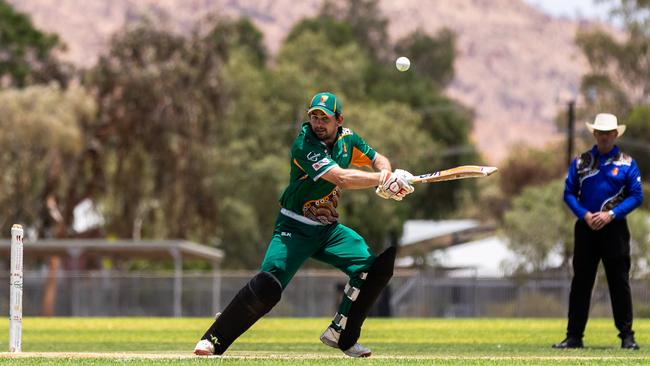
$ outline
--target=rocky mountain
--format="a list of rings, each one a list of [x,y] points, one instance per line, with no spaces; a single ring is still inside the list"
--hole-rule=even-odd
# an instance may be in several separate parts
[[[473,135],[480,149],[489,161],[496,162],[503,158],[514,143],[525,143],[539,146],[558,136],[553,120],[563,109],[567,101],[561,99],[575,89],[587,67],[586,61],[573,42],[576,31],[581,27],[590,27],[594,24],[552,18],[520,0],[381,0],[381,8],[390,21],[389,32],[392,39],[397,40],[418,28],[432,34],[442,27],[448,27],[458,34],[456,76],[446,93],[475,109],[477,115]],[[321,6],[322,0],[110,0],[8,0],[19,10],[30,14],[35,24],[42,29],[59,34],[69,47],[64,57],[83,67],[92,65],[104,50],[112,33],[141,14],[152,14],[165,19],[175,30],[188,31],[209,14],[250,17],[265,34],[265,40],[271,53],[276,52],[293,24],[301,18],[314,14]]]

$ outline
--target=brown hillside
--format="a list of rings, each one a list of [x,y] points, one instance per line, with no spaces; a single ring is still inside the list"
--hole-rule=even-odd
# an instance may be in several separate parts
[[[383,0],[380,6],[390,20],[390,34],[393,39],[398,39],[417,28],[433,33],[441,27],[448,27],[458,34],[458,58],[456,64],[456,77],[447,92],[451,96],[474,108],[477,114],[474,137],[480,149],[493,163],[504,157],[510,145],[519,142],[540,145],[557,136],[552,118],[565,106],[557,97],[577,84],[587,68],[586,62],[573,42],[575,32],[581,24],[572,21],[553,19],[519,0]],[[286,0],[136,0],[89,1],[69,0],[8,0],[18,9],[30,14],[37,26],[60,35],[70,48],[65,57],[80,65],[92,65],[114,31],[140,14],[168,15],[168,23],[182,32],[190,29],[209,13],[249,16],[264,32],[270,52],[276,52],[292,24],[320,8],[321,0],[294,1]]]

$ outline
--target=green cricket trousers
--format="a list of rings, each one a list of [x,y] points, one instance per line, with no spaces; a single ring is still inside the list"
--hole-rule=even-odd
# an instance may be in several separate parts
[[[349,276],[349,287],[360,289],[364,281],[365,274],[375,260],[375,256],[361,236],[353,230],[338,222],[327,225],[312,225],[308,223],[298,221],[297,214],[289,213],[296,218],[286,217],[286,209],[278,214],[272,239],[269,244],[260,270],[272,273],[280,282],[284,289],[304,262],[310,257],[334,266]],[[352,302],[348,296],[343,296],[338,313],[347,317]]]

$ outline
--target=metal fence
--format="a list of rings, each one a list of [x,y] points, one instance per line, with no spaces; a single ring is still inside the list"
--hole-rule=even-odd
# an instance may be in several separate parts
[[[567,309],[570,279],[518,278],[453,278],[426,271],[396,271],[389,288],[381,297],[371,315],[410,317],[565,317]],[[61,271],[57,277],[56,316],[174,316],[174,273],[119,272],[115,271],[69,272]],[[284,292],[281,302],[271,311],[270,316],[329,317],[336,312],[347,277],[338,272],[328,271],[304,270],[299,272]],[[255,272],[224,272],[185,273],[182,279],[181,316],[209,316],[224,307]],[[46,271],[25,272],[24,281],[24,315],[37,317],[41,312],[47,277]],[[592,298],[592,316],[610,316],[611,312],[606,281],[599,276]],[[632,284],[636,314],[650,317],[650,294],[648,281],[634,280]],[[8,294],[8,273],[2,273],[0,280],[0,293]],[[0,301],[0,312],[8,314],[8,296],[1,296]]]

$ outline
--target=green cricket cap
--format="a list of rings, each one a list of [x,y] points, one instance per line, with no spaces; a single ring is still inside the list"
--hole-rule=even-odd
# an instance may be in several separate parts
[[[340,115],[342,112],[342,104],[334,94],[330,92],[321,92],[316,94],[315,94],[311,100],[309,108],[307,112],[308,114],[317,109],[322,111],[330,116],[336,115]]]

